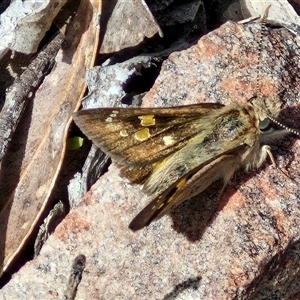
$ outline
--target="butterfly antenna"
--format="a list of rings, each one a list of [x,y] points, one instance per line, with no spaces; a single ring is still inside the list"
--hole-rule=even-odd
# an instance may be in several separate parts
[[[271,5],[269,5],[266,9],[263,16],[261,20],[261,28],[258,39],[258,57],[257,70],[256,75],[257,73],[256,80],[256,94],[257,96],[261,96],[261,93],[259,88],[261,77],[261,73],[262,65],[261,67],[262,55],[262,45],[263,37],[266,33],[267,30],[266,23]]]
[[[271,121],[279,126],[284,129],[290,132],[291,133],[296,134],[294,135],[300,136],[300,131],[296,129],[291,128],[281,123],[275,119],[269,116],[268,115],[268,119],[272,120]]]

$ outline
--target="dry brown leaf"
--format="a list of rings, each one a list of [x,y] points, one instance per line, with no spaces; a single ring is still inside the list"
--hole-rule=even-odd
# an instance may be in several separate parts
[[[85,75],[86,69],[92,67],[98,42],[98,26],[94,23],[97,15],[100,11],[101,1],[94,0],[91,2],[83,0],[80,5],[73,23],[73,27],[66,39],[72,43],[68,49],[60,51],[57,57],[57,63],[52,72],[46,78],[37,92],[34,100],[27,109],[17,129],[9,151],[3,160],[0,178],[1,204],[6,203],[0,214],[1,234],[0,242],[1,264],[1,272],[6,270],[26,241],[36,224],[45,206],[50,195],[62,163],[64,153],[67,130],[72,118],[72,114],[78,107],[86,87],[85,82]]]

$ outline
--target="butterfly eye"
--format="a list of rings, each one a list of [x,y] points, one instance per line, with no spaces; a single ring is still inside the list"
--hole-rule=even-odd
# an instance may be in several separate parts
[[[272,130],[272,122],[267,118],[259,122],[259,127],[260,131],[265,132],[270,130],[271,128]]]

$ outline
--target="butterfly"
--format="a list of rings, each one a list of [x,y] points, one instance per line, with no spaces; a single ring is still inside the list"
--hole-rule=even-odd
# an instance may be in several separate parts
[[[160,218],[184,201],[200,193],[209,187],[215,181],[221,179],[223,183],[222,192],[236,171],[242,168],[247,170],[260,167],[268,155],[275,166],[275,162],[269,144],[289,133],[300,134],[297,130],[290,129],[279,123],[276,119],[280,111],[280,103],[279,95],[265,97],[254,97],[246,103],[234,103],[227,106],[215,103],[206,103],[184,106],[157,108],[104,108],[84,110],[75,113],[73,117],[76,123],[85,135],[103,151],[110,156],[120,169],[120,173],[131,182],[143,185],[143,190],[149,197],[149,204],[139,212],[129,225],[130,230],[136,231],[148,225],[153,221]],[[275,123],[282,127],[279,131],[272,128]]]

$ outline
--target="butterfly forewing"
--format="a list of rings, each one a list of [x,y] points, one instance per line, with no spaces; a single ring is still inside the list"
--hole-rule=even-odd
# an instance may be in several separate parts
[[[95,144],[114,159],[120,163],[132,167],[142,167],[153,163],[167,156],[181,148],[187,144],[190,137],[196,135],[199,131],[202,124],[201,119],[216,110],[222,109],[223,105],[214,103],[210,104],[207,103],[187,106],[166,108],[109,108],[93,109],[85,111],[80,111],[74,114],[74,118],[75,122],[87,137],[92,140]]]

